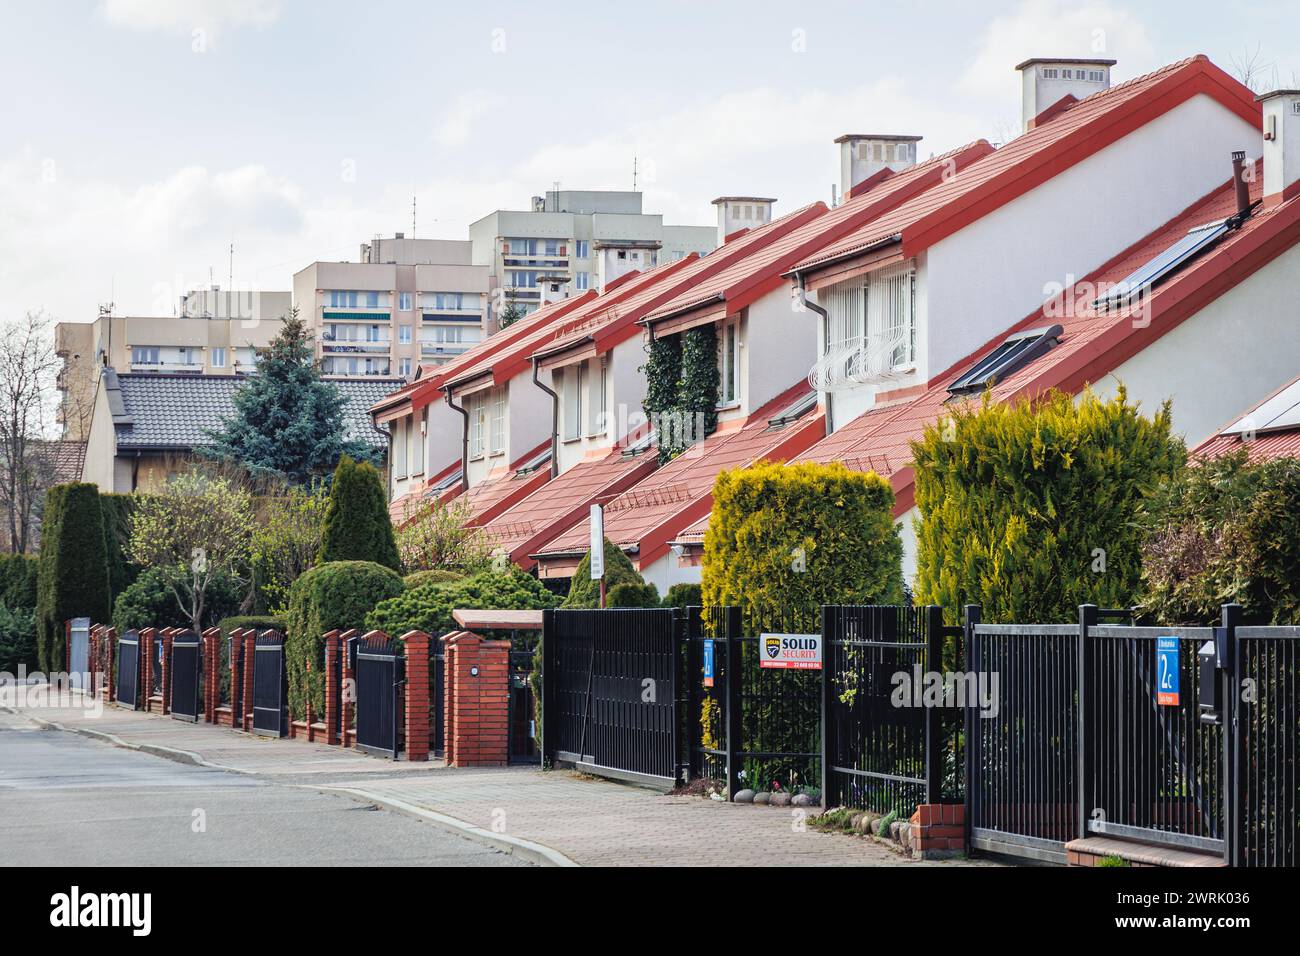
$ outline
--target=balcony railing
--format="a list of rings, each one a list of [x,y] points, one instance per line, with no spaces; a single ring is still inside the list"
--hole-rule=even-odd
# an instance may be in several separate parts
[[[160,361],[132,361],[131,366],[132,371],[156,373],[201,373],[204,369],[204,364],[200,362]]]

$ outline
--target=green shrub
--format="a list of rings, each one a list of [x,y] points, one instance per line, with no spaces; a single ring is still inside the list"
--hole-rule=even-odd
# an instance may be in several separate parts
[[[266,615],[234,615],[221,619],[216,626],[221,630],[223,639],[229,638],[232,632],[237,629],[253,628],[259,632],[266,630],[274,630],[283,634],[287,628],[285,618]]]
[[[111,597],[114,601],[138,576],[140,568],[129,562],[125,556],[130,537],[130,519],[139,498],[135,494],[100,494],[100,502],[103,519],[106,556]]]
[[[191,621],[182,604],[178,601],[167,574],[162,569],[148,568],[141,572],[133,583],[119,595],[115,603],[112,618],[113,625],[120,635],[131,629],[174,627],[191,628]],[[202,624],[203,628],[238,611],[243,595],[243,588],[239,583],[226,576],[215,577],[209,586]]]
[[[1244,451],[1188,467],[1153,492],[1144,502],[1137,521],[1142,534],[1142,610],[1162,625],[1207,624],[1219,619],[1221,604],[1236,601],[1243,606],[1243,621],[1252,624],[1300,624],[1300,461],[1288,457],[1252,464]]]
[[[39,559],[35,556],[22,554],[0,554],[0,602],[12,609],[22,608],[30,610],[36,608]]]
[[[851,471],[842,464],[801,463],[788,465],[767,462],[720,473],[715,483],[713,505],[705,541],[701,591],[702,603],[709,605],[738,605],[747,619],[758,623],[813,619],[821,605],[840,603],[898,603],[902,596],[901,543],[892,515],[894,496],[888,482],[876,474]]]
[[[702,606],[702,585],[695,583],[680,583],[670,586],[663,600],[663,607],[669,607],[684,608],[692,606]]]
[[[290,711],[297,718],[305,715],[308,693],[315,715],[324,713],[323,666],[323,635],[329,630],[365,627],[366,616],[380,603],[402,594],[405,589],[401,577],[390,568],[367,561],[338,561],[319,565],[299,577],[290,588],[288,610],[285,617],[286,669],[288,675]]]
[[[600,582],[591,580],[590,552],[581,559],[572,579],[569,593],[562,606],[567,609],[594,609],[599,607]],[[627,555],[606,538],[604,542],[605,562],[605,581],[607,604],[609,592],[622,583],[645,584],[644,580],[635,569]]]
[[[511,564],[508,568],[486,570],[462,581],[426,584],[377,605],[365,620],[366,630],[382,630],[394,639],[411,630],[424,631],[436,639],[457,628],[451,613],[457,609],[509,609],[522,610],[552,608],[558,599],[533,577]]]
[[[357,462],[345,455],[340,461],[334,474],[324,520],[321,546],[318,562],[322,564],[346,561],[373,562],[399,572],[401,567],[382,477],[374,466],[366,462]]]
[[[918,558],[917,603],[942,605],[952,624],[965,603],[980,604],[986,622],[1053,622],[1077,620],[1077,605],[1090,602],[1103,607],[1129,607],[1138,595],[1141,538],[1132,518],[1145,497],[1158,482],[1177,473],[1186,458],[1181,441],[1171,436],[1168,404],[1151,419],[1140,414],[1121,387],[1115,399],[1103,400],[1086,390],[1079,398],[1055,392],[1037,401],[960,403],[947,419],[928,428],[914,444]]]
[[[21,664],[25,665],[30,672],[38,667],[36,652],[36,617],[34,607],[21,607],[11,608],[0,600],[0,672],[16,674]]]
[[[74,482],[52,488],[48,492],[38,572],[37,605],[38,632],[37,648],[40,665],[46,671],[62,670],[64,663],[64,620],[85,616],[95,623],[103,623],[111,617],[110,594],[103,519],[97,486],[91,483]]]
[[[408,589],[414,589],[429,584],[439,584],[463,580],[466,575],[447,569],[430,569],[432,570],[419,571],[406,575],[403,580]]]
[[[607,597],[606,606],[610,608],[659,608],[661,604],[657,587],[651,583],[622,582],[607,591]]]

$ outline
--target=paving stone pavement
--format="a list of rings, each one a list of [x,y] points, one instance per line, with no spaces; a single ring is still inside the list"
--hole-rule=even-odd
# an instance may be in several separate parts
[[[991,865],[984,861],[913,861],[870,839],[815,832],[796,809],[722,803],[695,796],[674,796],[565,771],[543,772],[532,767],[448,769],[439,762],[419,763],[394,762],[355,751],[297,740],[269,739],[202,723],[195,724],[109,706],[97,716],[79,707],[26,708],[0,694],[0,704],[37,721],[155,753],[182,751],[203,763],[288,783],[347,793],[357,799],[390,802],[400,809],[429,811],[482,830],[550,848],[582,866],[677,865],[770,866],[774,865],[929,866]]]

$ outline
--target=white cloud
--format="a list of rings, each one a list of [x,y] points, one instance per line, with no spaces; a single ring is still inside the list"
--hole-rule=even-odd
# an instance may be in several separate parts
[[[101,8],[103,16],[112,24],[139,29],[189,32],[197,29],[213,32],[225,26],[265,28],[278,20],[282,11],[281,0],[103,0]]]
[[[970,92],[999,98],[1016,97],[1019,77],[1014,70],[1015,65],[1030,57],[1070,57],[1109,58],[1119,60],[1115,73],[1127,77],[1136,76],[1156,68],[1158,61],[1145,26],[1135,15],[1104,0],[1069,2],[1065,0],[1024,0],[1015,13],[993,20],[980,38],[978,52],[963,76],[963,87]]]

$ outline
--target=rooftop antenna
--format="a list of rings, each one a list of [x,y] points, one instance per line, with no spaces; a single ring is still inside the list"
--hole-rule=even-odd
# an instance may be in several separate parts
[[[413,239],[416,237],[416,230],[417,218],[416,214],[417,204],[417,198],[415,194],[413,194],[412,201],[412,231],[411,235]]]
[[[234,248],[233,237],[232,237],[229,250],[229,262],[228,285],[228,290],[233,290],[233,264]]]
[[[637,157],[634,153],[633,174],[632,190],[634,193],[637,189]]]
[[[560,181],[557,180],[553,182],[554,199],[555,207],[553,211],[559,212],[559,197]]]

